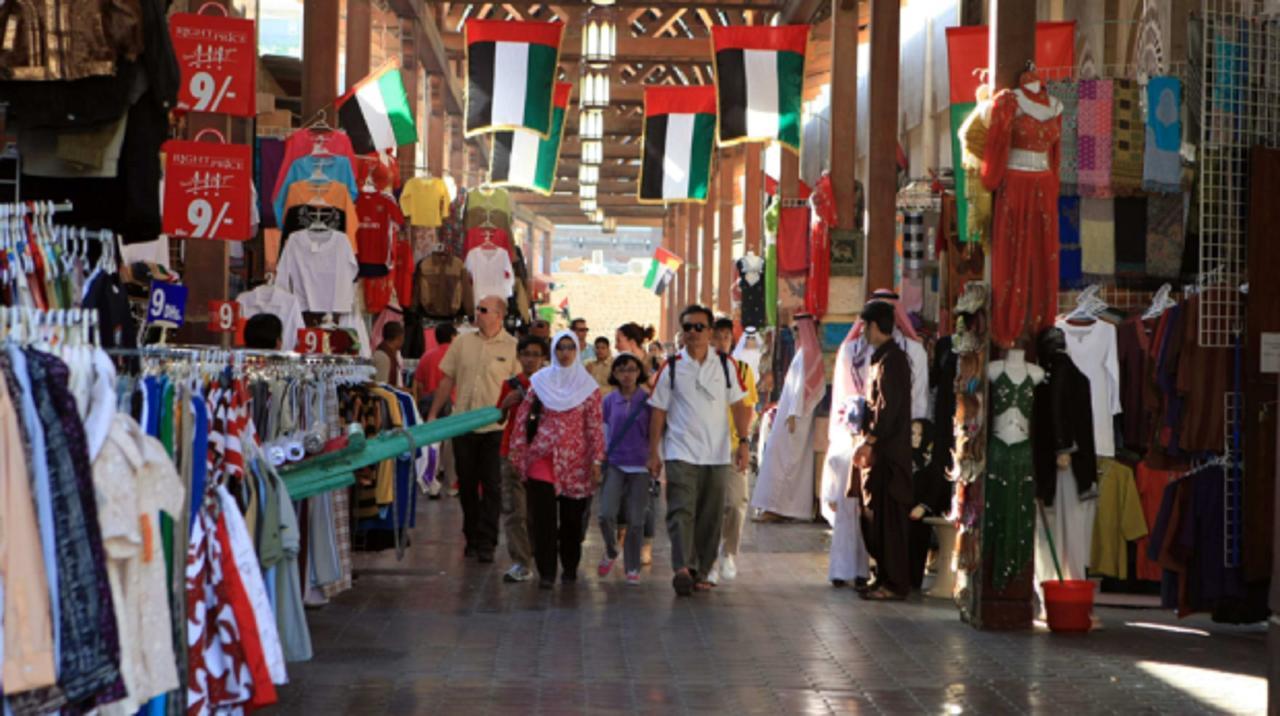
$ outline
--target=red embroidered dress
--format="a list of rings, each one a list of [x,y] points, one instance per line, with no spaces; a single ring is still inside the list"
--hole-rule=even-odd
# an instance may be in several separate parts
[[[530,467],[538,461],[550,457],[555,478],[556,494],[575,499],[590,496],[594,490],[590,474],[592,461],[603,461],[605,450],[603,428],[602,400],[598,392],[592,393],[588,399],[573,409],[565,411],[555,411],[544,408],[533,442],[529,444],[526,427],[535,393],[531,390],[518,409],[511,437],[509,459],[523,477],[527,475]]]
[[[995,193],[993,220],[992,261],[993,302],[990,324],[993,338],[1002,348],[1012,347],[1020,336],[1051,326],[1057,312],[1059,231],[1058,218],[1059,170],[1059,141],[1061,130],[1061,105],[1042,90],[1038,97],[1023,90],[1003,90],[993,101],[981,173],[984,186]]]

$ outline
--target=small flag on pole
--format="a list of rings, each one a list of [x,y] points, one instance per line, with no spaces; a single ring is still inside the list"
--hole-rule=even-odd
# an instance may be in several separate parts
[[[550,195],[554,188],[564,124],[573,83],[557,83],[554,101],[554,111],[551,136],[541,140],[536,133],[525,130],[503,131],[494,133],[490,161],[490,183],[496,186],[511,186],[529,189],[543,195]]]
[[[805,58],[809,26],[714,26],[712,35],[719,106],[719,144],[723,146],[752,141],[776,141],[799,153],[801,142],[801,116]]]
[[[468,20],[464,27],[464,42],[466,46],[466,84],[465,133],[467,137],[494,131],[525,129],[536,133],[541,138],[548,138],[552,130],[553,95],[564,24],[559,22]]]
[[[674,277],[676,271],[682,266],[683,262],[681,258],[661,247],[657,247],[654,254],[649,270],[644,281],[644,287],[652,290],[659,295],[664,291]]]
[[[716,94],[713,85],[676,87],[672,86],[646,87],[644,98],[644,128],[641,173],[638,189],[638,202],[643,203],[686,202],[704,203],[707,197],[716,122]]]
[[[417,141],[417,131],[401,76],[398,62],[393,59],[359,82],[336,102],[340,127],[348,133],[354,152],[360,154],[380,152]]]

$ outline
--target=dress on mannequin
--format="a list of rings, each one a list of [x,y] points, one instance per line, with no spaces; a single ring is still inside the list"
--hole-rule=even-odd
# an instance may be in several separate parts
[[[1019,87],[999,93],[993,101],[981,172],[984,185],[996,194],[993,219],[992,266],[993,305],[991,315],[992,337],[998,345],[1009,349],[1023,333],[1032,334],[1051,324],[1055,315],[1058,289],[1058,241],[1059,149],[1062,103],[1048,94],[1035,71],[1023,72]]]
[[[983,549],[987,564],[992,573],[991,583],[997,590],[1007,585],[1033,558],[1033,532],[1035,525],[1035,481],[1030,437],[1034,387],[1044,381],[1045,373],[1040,367],[1027,363],[1022,350],[1010,349],[1005,360],[992,362],[988,368],[992,397],[992,428],[988,449],[987,478],[984,490]]]

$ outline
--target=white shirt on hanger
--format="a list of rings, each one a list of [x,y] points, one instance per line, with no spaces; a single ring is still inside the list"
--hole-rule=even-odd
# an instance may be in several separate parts
[[[305,327],[302,312],[301,303],[296,296],[283,288],[273,285],[264,285],[239,295],[236,300],[240,304],[242,316],[246,318],[265,313],[273,314],[281,320],[283,326],[282,349],[291,351],[295,348],[298,330]]]
[[[510,297],[514,288],[514,271],[507,251],[500,248],[491,248],[477,247],[468,253],[464,265],[472,279],[474,289],[473,294],[477,302],[484,297],[489,296]]]
[[[309,229],[295,232],[290,235],[277,265],[276,284],[297,295],[303,311],[345,313],[352,311],[358,266],[354,252],[345,234],[328,229],[314,230]]]
[[[1114,425],[1113,416],[1123,412],[1120,401],[1117,335],[1115,326],[1103,320],[1096,320],[1087,325],[1074,325],[1061,318],[1055,324],[1065,333],[1068,353],[1075,365],[1089,379],[1096,455],[1100,457],[1115,457]]]

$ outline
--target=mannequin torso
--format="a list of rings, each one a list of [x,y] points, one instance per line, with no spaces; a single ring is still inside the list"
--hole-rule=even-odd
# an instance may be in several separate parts
[[[1045,371],[1037,365],[1026,362],[1024,351],[1017,349],[1009,349],[1005,360],[991,362],[988,369],[989,378],[993,383],[1003,375],[1016,389],[1029,379],[1034,386],[1045,380]],[[994,417],[992,424],[992,434],[1003,442],[1011,445],[1030,439],[1030,414],[1022,412],[1016,404],[1008,407]],[[993,390],[1000,388],[993,384]]]

